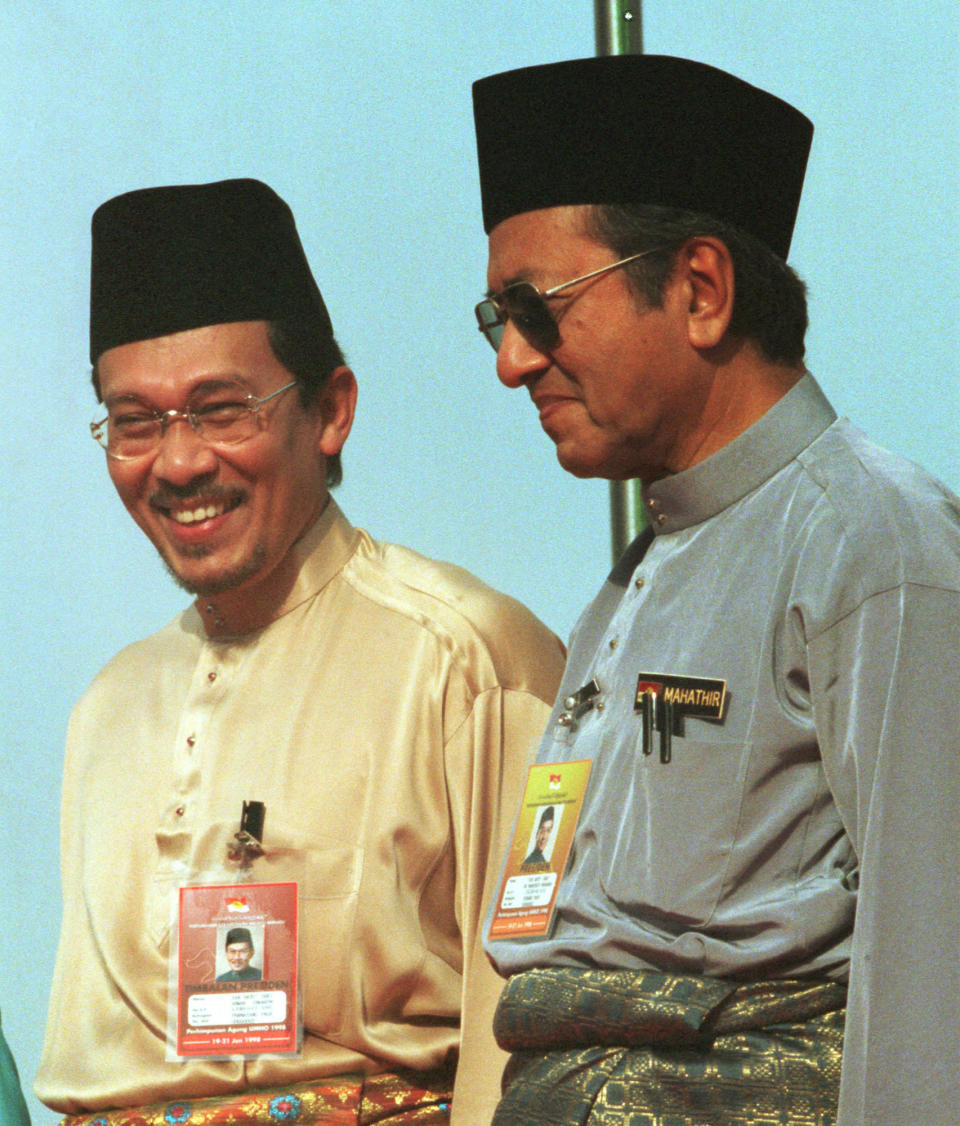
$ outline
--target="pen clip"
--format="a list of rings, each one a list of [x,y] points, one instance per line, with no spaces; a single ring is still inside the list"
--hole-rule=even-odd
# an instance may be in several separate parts
[[[265,816],[265,805],[261,801],[243,801],[239,828],[233,839],[227,846],[228,857],[231,862],[239,864],[244,869],[251,867],[253,861],[264,854],[262,844],[263,828]]]

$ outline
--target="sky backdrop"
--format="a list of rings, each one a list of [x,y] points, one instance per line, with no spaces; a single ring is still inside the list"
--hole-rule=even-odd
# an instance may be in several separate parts
[[[352,521],[378,536],[463,565],[526,603],[564,637],[609,567],[607,485],[564,475],[525,395],[505,391],[495,380],[493,355],[474,327],[472,309],[485,287],[485,254],[473,144],[470,82],[502,70],[594,53],[591,0],[400,0],[372,5],[340,0],[34,0],[0,11],[3,200],[0,302],[8,328],[2,396],[0,568],[4,630],[0,682],[0,841],[0,1002],[5,1030],[29,1089],[37,1065],[60,915],[57,826],[63,738],[70,707],[103,663],[122,645],[163,625],[185,602],[120,504],[87,428],[94,409],[87,357],[89,218],[98,203],[129,188],[247,176],[266,180],[289,202],[343,347],[361,383],[358,419],[345,452],[345,481],[337,496]],[[836,406],[880,440],[960,488],[960,381],[953,337],[960,321],[958,11],[955,0],[827,0],[799,5],[772,0],[648,0],[643,9],[646,51],[695,58],[729,70],[795,104],[814,120],[816,132],[791,259],[810,289],[809,365]],[[30,1095],[35,1125],[56,1122]]]

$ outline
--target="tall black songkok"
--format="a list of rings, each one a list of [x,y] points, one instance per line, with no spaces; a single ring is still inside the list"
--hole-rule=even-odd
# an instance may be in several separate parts
[[[92,363],[108,348],[212,324],[291,317],[313,318],[321,334],[332,335],[330,319],[304,253],[290,208],[269,186],[254,179],[234,179],[207,184],[158,187],[129,192],[104,202],[92,216],[90,351]]]
[[[479,80],[473,87],[484,224],[487,233],[503,220],[518,213],[568,204],[660,205],[704,213],[723,220],[757,237],[784,260],[788,254],[813,132],[812,122],[789,104],[725,72],[699,62],[664,56],[621,55],[568,61],[510,71]]]

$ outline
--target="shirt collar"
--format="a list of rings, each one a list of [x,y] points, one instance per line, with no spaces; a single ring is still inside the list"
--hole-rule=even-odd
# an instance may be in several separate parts
[[[836,414],[813,377],[808,372],[753,425],[720,450],[691,468],[644,486],[642,490],[645,513],[656,535],[670,533],[699,523],[719,513],[761,485],[789,463],[836,420]]]
[[[357,546],[361,533],[352,526],[332,497],[328,497],[324,510],[319,517],[292,547],[298,567],[295,581],[281,604],[273,609],[268,618],[259,621],[253,626],[219,634],[215,641],[226,643],[257,633],[273,622],[286,615],[322,590],[341,570]],[[185,612],[183,620],[186,629],[206,640],[207,634],[195,602]]]
[[[299,566],[297,578],[276,617],[286,614],[321,590],[339,573],[356,546],[360,534],[350,523],[332,497],[328,497],[327,503],[321,516],[293,547]]]

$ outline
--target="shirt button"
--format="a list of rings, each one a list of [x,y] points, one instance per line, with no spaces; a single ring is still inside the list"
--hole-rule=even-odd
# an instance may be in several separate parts
[[[186,742],[189,747],[193,747],[196,742],[196,737],[192,734],[186,738]]]
[[[596,710],[599,712],[603,712],[605,707],[604,703],[601,699],[596,705]]]
[[[185,806],[181,805],[176,808],[175,812],[177,817],[183,817],[185,813]]]
[[[639,589],[643,588],[645,580],[642,576],[638,576],[634,581],[635,588]]]
[[[618,638],[611,638],[609,642],[609,646],[610,650],[615,650],[618,644]]]
[[[661,525],[665,522],[666,518],[664,514],[660,513],[656,516],[657,524]]]
[[[218,675],[216,671],[212,671],[208,673],[207,680],[212,683],[216,680]]]

